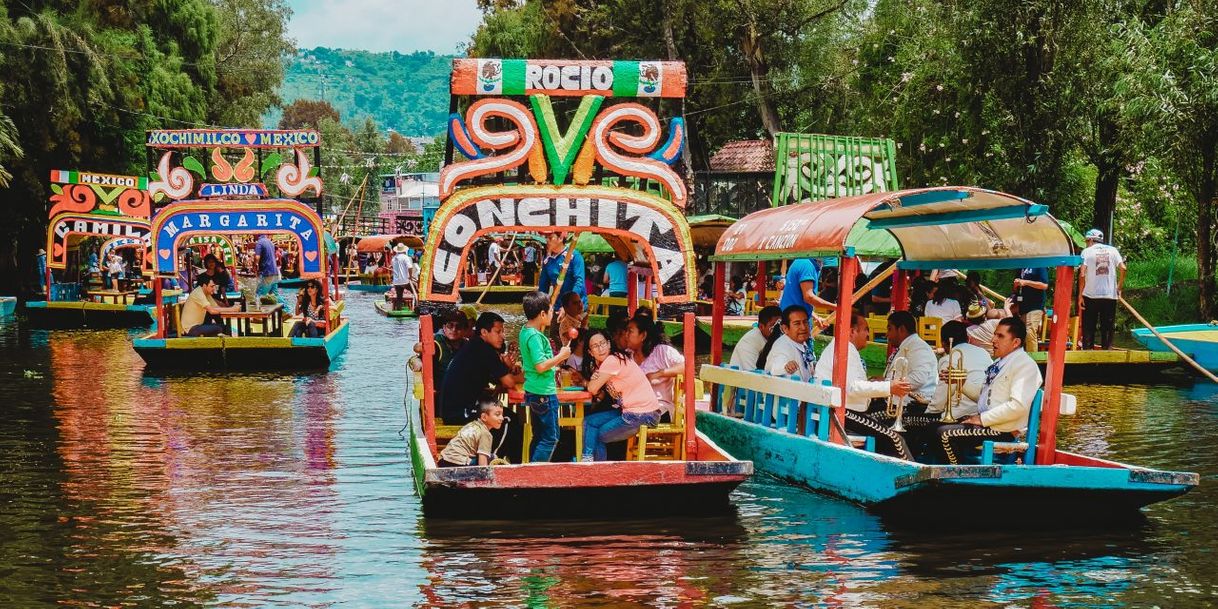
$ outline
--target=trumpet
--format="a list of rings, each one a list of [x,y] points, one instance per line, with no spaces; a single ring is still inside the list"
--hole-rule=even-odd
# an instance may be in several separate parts
[[[953,349],[948,351],[948,366],[944,371],[944,377],[947,392],[943,415],[939,422],[954,423],[956,419],[952,412],[953,405],[959,408],[963,395],[963,389],[967,376],[967,371],[964,366],[964,354]]]
[[[890,393],[887,399],[887,406],[885,410],[886,415],[896,419],[892,427],[893,431],[902,432],[906,431],[902,422],[905,400],[904,396],[895,398]],[[893,360],[890,370],[889,380],[892,381],[899,379],[904,379],[908,374],[910,365],[908,359],[903,356],[898,356]]]

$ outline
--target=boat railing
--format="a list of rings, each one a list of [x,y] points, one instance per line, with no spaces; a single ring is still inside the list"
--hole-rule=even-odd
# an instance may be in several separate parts
[[[793,377],[772,376],[762,371],[746,371],[734,366],[716,366],[707,364],[702,366],[699,377],[703,382],[714,384],[715,403],[722,414],[739,417],[748,422],[798,435],[829,441],[831,437],[832,409],[841,406],[841,391],[826,382],[822,384],[812,384]],[[874,438],[867,436],[849,436],[852,445],[869,451],[874,449]]]

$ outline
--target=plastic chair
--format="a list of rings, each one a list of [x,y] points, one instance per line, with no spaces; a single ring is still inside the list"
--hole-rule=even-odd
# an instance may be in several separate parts
[[[935,348],[940,348],[940,330],[943,322],[940,318],[934,317],[919,317],[917,323],[918,335],[931,346]]]

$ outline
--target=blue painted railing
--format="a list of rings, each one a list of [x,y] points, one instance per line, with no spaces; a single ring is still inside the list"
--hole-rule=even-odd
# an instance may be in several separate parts
[[[823,441],[829,441],[833,405],[808,402],[772,393],[720,383],[715,383],[717,409],[720,413],[738,417],[747,422],[797,435],[816,438]],[[772,377],[762,370],[754,370],[749,373],[772,378],[786,378],[800,383],[798,376],[782,377]],[[870,451],[874,451],[874,438],[866,437],[864,447]],[[727,365],[723,369],[744,371],[738,367]],[[828,380],[822,382],[822,386],[831,386]]]

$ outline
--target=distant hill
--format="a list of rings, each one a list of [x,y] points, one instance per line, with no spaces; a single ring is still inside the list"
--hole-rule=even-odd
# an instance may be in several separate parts
[[[301,49],[288,64],[280,94],[285,105],[297,99],[326,99],[339,111],[345,123],[353,124],[370,115],[382,129],[391,128],[406,136],[434,136],[444,132],[448,106],[448,82],[452,57],[423,51],[405,55],[397,52],[375,53],[371,52],[318,47],[310,50]],[[280,109],[274,109],[262,117],[267,128],[276,127],[282,113]]]

